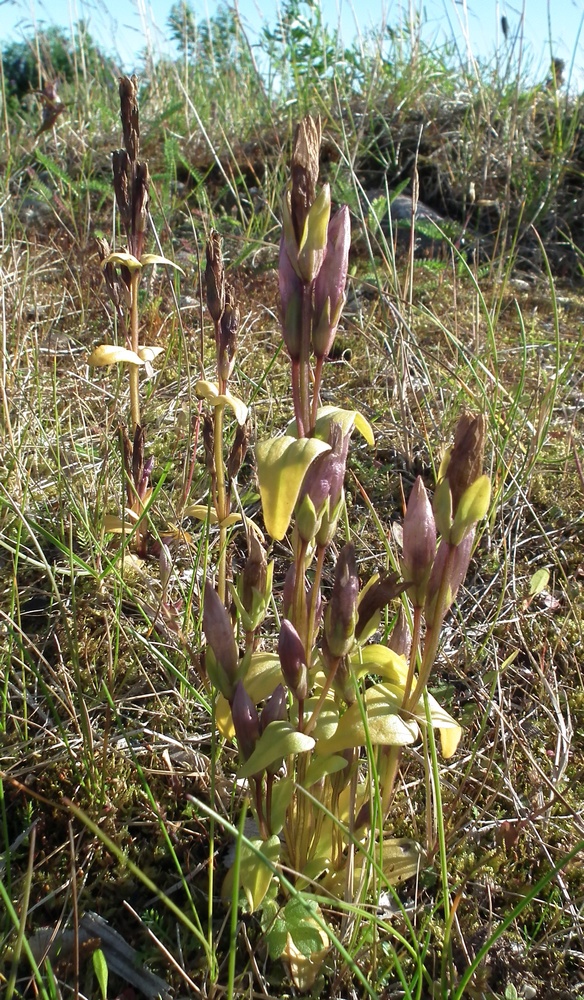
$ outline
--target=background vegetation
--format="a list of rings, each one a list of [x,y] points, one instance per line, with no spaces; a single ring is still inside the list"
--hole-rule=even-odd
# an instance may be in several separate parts
[[[104,971],[77,929],[96,941],[92,912],[108,922],[177,996],[287,996],[295,992],[284,968],[269,956],[269,918],[240,912],[233,921],[219,891],[242,810],[234,754],[216,739],[199,677],[201,585],[216,560],[217,534],[184,513],[207,489],[194,382],[212,357],[211,330],[201,307],[201,249],[212,226],[221,233],[242,316],[235,386],[252,408],[254,437],[277,430],[290,412],[290,392],[279,332],[277,265],[282,193],[294,125],[306,111],[321,115],[325,137],[321,176],[331,182],[333,201],[351,208],[353,237],[347,307],[323,394],[326,401],[361,408],[375,429],[376,450],[354,448],[346,485],[353,536],[365,576],[397,552],[404,497],[419,472],[432,488],[442,452],[463,409],[485,412],[493,504],[442,647],[435,693],[466,729],[459,752],[441,771],[447,885],[435,849],[425,855],[417,878],[354,902],[353,920],[329,914],[343,948],[332,948],[315,991],[328,996],[584,996],[583,783],[583,493],[582,103],[554,74],[529,87],[517,46],[487,63],[460,61],[455,45],[426,49],[414,24],[346,45],[323,24],[318,5],[290,0],[279,24],[252,49],[234,10],[227,7],[201,25],[186,6],[174,5],[169,23],[178,58],[156,58],[147,44],[140,79],[141,142],[153,178],[149,248],[177,261],[187,276],[173,283],[161,268],[143,285],[140,341],[163,349],[141,391],[148,454],[155,457],[148,529],[169,544],[174,563],[163,602],[159,568],[107,531],[106,517],[124,509],[118,427],[129,403],[124,377],[86,367],[92,347],[116,336],[96,252],[96,235],[116,239],[110,152],[120,145],[117,67],[101,54],[81,23],[70,36],[56,28],[2,52],[1,236],[0,675],[1,844],[0,975],[6,996],[118,996],[128,983],[127,965]],[[404,755],[393,832],[426,843],[424,769],[416,748]],[[444,218],[438,225],[391,219],[394,193],[418,197]],[[248,512],[258,508],[251,452],[238,477],[239,499]],[[40,90],[54,80],[63,109],[42,132]],[[233,564],[242,563],[242,541],[233,535]],[[155,996],[161,981],[131,986]]]

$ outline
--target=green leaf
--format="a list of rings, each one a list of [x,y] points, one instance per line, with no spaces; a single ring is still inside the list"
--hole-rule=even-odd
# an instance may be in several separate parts
[[[287,934],[287,930],[285,920],[281,917],[277,917],[273,922],[266,934],[270,958],[273,960],[280,958],[286,946]]]
[[[108,974],[108,967],[104,953],[101,948],[97,948],[92,954],[92,962],[101,995],[103,1000],[107,1000]]]
[[[339,720],[339,715],[338,708],[334,700],[334,695],[332,693],[327,697],[318,717],[315,727],[311,730],[312,734],[317,741],[326,741],[333,736],[338,726]],[[305,700],[304,707],[304,714],[305,718],[309,718],[316,707],[320,697],[316,695]]]
[[[101,265],[103,270],[107,264],[113,264],[126,267],[131,271],[141,270],[142,266],[141,262],[133,255],[127,252],[120,252],[112,252],[108,257],[103,260]]]
[[[146,266],[158,264],[170,266],[181,272],[184,276],[185,273],[181,267],[172,261],[162,256],[155,254],[143,254],[140,260],[142,267]]]
[[[246,778],[264,770],[270,765],[288,755],[306,752],[314,748],[315,742],[312,737],[297,731],[290,722],[283,720],[270,723],[260,737],[252,754],[240,769],[239,777]]]
[[[406,659],[387,647],[379,644],[372,644],[356,651],[350,658],[352,667],[356,677],[360,678],[369,674],[376,674],[397,686],[404,687],[407,679],[408,667]]]
[[[372,427],[364,416],[358,410],[348,410],[331,405],[318,408],[315,426],[315,437],[325,441],[329,440],[330,427],[333,422],[339,424],[344,436],[355,427],[369,445],[373,448],[375,441]],[[288,428],[289,432],[296,437],[298,433],[296,421],[292,421]]]
[[[366,690],[364,699],[370,739],[373,745],[393,745],[402,746],[414,743],[419,733],[417,721],[405,721],[399,714],[402,702],[402,693],[400,689],[390,685],[378,684]],[[316,753],[335,754],[349,748],[365,745],[367,740],[359,703],[355,702],[341,717],[337,730],[331,739],[317,745]]]
[[[212,406],[228,406],[232,409],[239,424],[243,425],[247,418],[247,414],[248,410],[246,405],[241,399],[231,394],[228,389],[224,394],[220,394],[216,384],[206,380],[200,380],[196,383],[195,392],[198,398],[204,399]]]
[[[529,596],[536,596],[541,593],[547,588],[550,578],[550,574],[548,570],[544,568],[535,572],[531,578],[529,589]]]
[[[456,721],[437,701],[432,694],[426,691],[433,728],[440,730],[442,754],[445,759],[452,757],[458,747],[462,734],[462,729]],[[426,726],[426,716],[423,701],[421,701],[413,714],[421,726]]]
[[[265,524],[270,535],[277,540],[282,540],[286,534],[304,477],[309,467],[317,456],[330,450],[330,446],[316,438],[297,438],[288,435],[259,442],[256,447],[256,456],[259,485]]]
[[[291,801],[294,790],[294,781],[291,774],[286,777],[279,780],[274,784],[272,792],[272,797],[270,823],[273,833],[278,833],[282,830],[286,817],[286,812]]]
[[[341,755],[331,755],[314,757],[308,767],[306,773],[304,783],[305,788],[309,788],[323,778],[341,770],[347,765],[346,759]]]
[[[247,845],[242,846],[240,863],[239,882],[244,891],[250,907],[251,912],[255,912],[261,904],[270,886],[273,876],[271,865],[277,864],[280,854],[280,839],[275,835],[264,841],[257,839],[249,842],[260,851],[259,855]],[[226,899],[226,889],[230,889],[229,879],[225,879],[222,891]],[[269,863],[264,861],[264,857]]]
[[[141,365],[145,363],[136,353],[120,346],[102,344],[95,348],[88,358],[87,364],[92,367],[98,367],[107,366],[121,362],[126,364]]]
[[[459,544],[471,528],[487,514],[489,508],[491,493],[491,484],[488,476],[482,475],[467,488],[460,499],[453,522],[450,534],[450,542],[455,545]]]

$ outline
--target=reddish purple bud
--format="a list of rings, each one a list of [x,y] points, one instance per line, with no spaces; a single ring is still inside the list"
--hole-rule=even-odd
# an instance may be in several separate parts
[[[286,693],[283,685],[279,684],[275,689],[271,696],[267,699],[261,714],[260,724],[261,732],[263,732],[271,722],[279,721],[283,721],[287,719],[287,708]]]
[[[306,656],[303,644],[298,633],[289,620],[283,619],[281,625],[278,644],[278,653],[280,660],[282,672],[287,685],[298,700],[302,701],[306,698],[308,691],[308,673],[306,661]]]
[[[220,322],[220,330],[217,348],[217,363],[219,378],[227,381],[231,375],[234,367],[237,348],[237,342],[240,319],[240,311],[235,299],[235,293],[232,285],[225,283],[225,303]]]
[[[222,239],[218,231],[212,230],[206,246],[206,268],[205,273],[207,296],[207,305],[212,318],[217,325],[220,321],[225,307],[225,284],[224,267],[222,251]]]
[[[353,644],[357,617],[357,607],[359,592],[359,581],[356,564],[355,549],[353,543],[347,543],[340,552],[335,569],[335,576],[331,597],[325,613],[325,633],[328,647],[333,658],[341,658],[349,652]]]
[[[237,680],[238,666],[239,659],[231,622],[228,612],[211,583],[207,580],[205,584],[203,616],[203,629],[210,652],[206,657],[208,673],[212,682],[228,700],[232,699]]]
[[[380,571],[379,579],[364,592],[359,603],[359,612],[355,635],[358,640],[362,633],[375,614],[383,609],[406,588],[406,584],[400,581],[399,574],[387,571]]]
[[[314,311],[314,319],[312,337],[312,344],[315,355],[320,358],[328,355],[332,347],[345,299],[345,293],[351,237],[348,206],[342,206],[330,221],[328,226],[326,255],[315,282]]]
[[[116,201],[122,224],[128,238],[131,236],[132,220],[131,184],[130,173],[130,162],[126,150],[117,150],[112,153],[112,162],[113,184]]]
[[[260,735],[260,723],[257,709],[246,691],[242,682],[238,680],[231,703],[232,717],[241,756],[244,761],[248,760],[254,750]]]
[[[466,413],[460,419],[456,428],[454,441],[446,472],[446,477],[449,483],[452,497],[452,515],[454,518],[460,500],[467,488],[475,482],[482,474],[484,454],[486,429],[486,421],[482,413],[476,416]]]
[[[119,79],[120,113],[124,138],[124,144],[130,160],[135,161],[139,153],[139,138],[140,134],[139,123],[139,114],[137,96],[138,81],[134,74],[131,78],[124,76]]]
[[[286,245],[284,235],[282,235],[280,245],[279,268],[279,283],[281,307],[281,321],[283,337],[291,360],[298,361],[300,357],[303,326],[302,308],[303,304],[304,284],[292,266]]]
[[[328,442],[332,449],[318,456],[308,469],[301,488],[296,509],[298,530],[305,541],[311,541],[316,534],[318,544],[328,544],[336,526],[334,514],[338,515],[337,506],[342,494],[350,436],[350,432],[344,435],[339,424],[331,422]],[[299,516],[301,510],[305,513],[301,505],[306,495],[310,498],[315,514],[312,525],[309,518]],[[320,527],[323,514],[326,522],[323,526],[324,537],[320,538]],[[328,511],[323,510],[323,506],[328,497],[329,501]],[[304,522],[308,530],[303,531]],[[332,516],[334,522],[328,523]]]
[[[412,639],[410,628],[402,605],[401,605],[398,615],[396,623],[392,631],[388,644],[388,648],[399,655],[409,658],[411,649]]]
[[[424,605],[427,583],[436,553],[436,529],[433,511],[421,477],[417,477],[410,494],[403,526],[403,575],[409,586],[408,593],[414,605],[420,607]]]
[[[136,163],[132,188],[132,233],[129,239],[129,249],[139,260],[142,256],[144,243],[144,237],[148,227],[149,184],[150,180],[148,166],[145,161]]]
[[[323,657],[328,674],[333,669],[335,669],[333,684],[334,692],[350,707],[356,700],[356,695],[355,691],[356,685],[355,678],[350,665],[348,657],[344,656],[339,659],[332,657],[328,648],[326,637],[323,640],[322,649]]]
[[[432,625],[437,612],[443,617],[455,600],[458,590],[465,578],[470,560],[475,534],[474,526],[463,539],[460,545],[454,546],[444,540],[440,542],[428,584],[425,608],[425,616],[427,625]],[[437,609],[437,599],[445,572],[447,576],[448,587],[442,609]]]

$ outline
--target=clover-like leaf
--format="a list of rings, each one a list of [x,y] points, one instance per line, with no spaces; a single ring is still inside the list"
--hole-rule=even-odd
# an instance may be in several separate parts
[[[302,992],[307,992],[314,985],[330,945],[328,935],[322,926],[307,910],[300,899],[288,901],[285,910],[286,925],[288,932],[285,946],[281,956],[288,966],[291,978],[297,988]],[[313,910],[322,918],[320,907],[316,906]],[[295,908],[290,907],[292,903],[296,904]]]
[[[227,406],[232,409],[239,424],[243,425],[247,418],[248,409],[246,405],[242,400],[235,396],[228,390],[224,394],[220,394],[217,385],[207,380],[199,380],[196,384],[195,391],[198,398],[204,399],[212,406]]]
[[[259,485],[265,524],[270,535],[277,540],[282,540],[286,534],[304,477],[308,469],[317,456],[330,450],[330,446],[323,441],[316,438],[298,438],[286,435],[259,442],[256,447],[256,456]]]
[[[389,745],[404,746],[414,742],[419,734],[417,720],[404,720],[399,713],[402,705],[402,691],[396,686],[385,684],[379,684],[367,689],[364,700],[370,740],[373,745]],[[361,746],[367,744],[367,738],[359,704],[355,702],[347,710],[341,718],[336,732],[329,740],[317,744],[316,753],[337,754],[348,748]]]
[[[264,770],[273,763],[288,755],[306,752],[314,748],[315,742],[312,737],[300,732],[287,720],[270,722],[260,737],[252,754],[239,770],[239,777],[246,778]]]
[[[139,355],[132,351],[120,346],[102,344],[95,348],[89,357],[87,362],[90,367],[100,367],[107,366],[121,362],[127,364],[142,365],[146,362]]]

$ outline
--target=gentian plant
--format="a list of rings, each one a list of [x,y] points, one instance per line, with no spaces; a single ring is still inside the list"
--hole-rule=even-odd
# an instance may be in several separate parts
[[[124,518],[109,516],[105,525],[107,531],[121,533],[128,527],[135,530],[135,547],[138,555],[144,557],[147,553],[147,535],[143,517],[151,492],[149,481],[153,467],[153,459],[144,459],[145,432],[141,422],[139,386],[139,371],[143,367],[151,374],[153,360],[163,351],[162,347],[139,345],[139,291],[143,269],[157,264],[168,265],[181,271],[176,264],[163,256],[143,252],[149,224],[149,172],[147,162],[139,159],[140,137],[137,77],[121,77],[119,84],[120,108],[124,147],[112,153],[112,169],[115,200],[127,247],[113,252],[105,239],[97,239],[99,257],[107,292],[113,306],[116,323],[124,344],[101,344],[94,349],[87,360],[90,367],[100,367],[120,364],[126,367],[129,377],[130,405],[130,432],[123,423],[120,430],[127,499]]]
[[[441,627],[467,571],[477,522],[486,515],[490,500],[490,481],[482,474],[485,423],[481,416],[463,416],[441,467],[432,505],[420,478],[413,487],[404,519],[402,573],[380,573],[361,585],[354,543],[336,541],[345,529],[344,474],[353,430],[373,446],[373,430],[359,411],[318,405],[324,362],[331,351],[344,305],[350,243],[349,211],[343,206],[332,216],[329,184],[318,186],[321,123],[307,116],[296,129],[289,181],[284,196],[279,263],[282,333],[290,360],[294,415],[283,433],[257,443],[255,451],[264,527],[274,541],[290,540],[291,556],[281,594],[272,596],[272,580],[259,529],[246,525],[249,557],[241,578],[228,589],[220,567],[218,592],[208,580],[205,586],[203,625],[208,675],[218,691],[216,718],[223,737],[237,741],[240,759],[239,777],[248,781],[258,837],[241,853],[236,886],[228,874],[224,892],[237,896],[241,888],[252,911],[271,899],[273,874],[279,867],[295,876],[296,888],[351,899],[353,878],[366,877],[365,854],[376,843],[386,879],[415,873],[420,853],[387,836],[383,826],[390,810],[402,749],[427,734],[428,726],[439,729],[444,757],[454,754],[462,731],[426,688],[438,650]],[[216,416],[228,405],[244,420],[243,404],[228,395],[231,349],[220,331],[225,308],[220,265],[207,266],[208,301],[217,332],[218,382],[200,384],[198,392],[214,403],[212,489],[218,522],[223,526],[230,510],[219,471],[221,425]],[[291,917],[272,952],[283,956],[298,987],[310,988],[330,944],[315,899],[303,910],[302,927],[312,926],[311,946],[298,942]],[[374,641],[382,611],[399,597],[403,605],[388,643]],[[278,633],[268,648],[258,648],[257,635],[271,601],[278,608]],[[239,648],[228,607],[233,599],[245,636],[245,650]],[[323,593],[323,571],[332,563],[333,583],[327,598]],[[217,246],[211,241],[207,259],[217,261]],[[281,912],[291,912],[298,902],[292,897]]]

